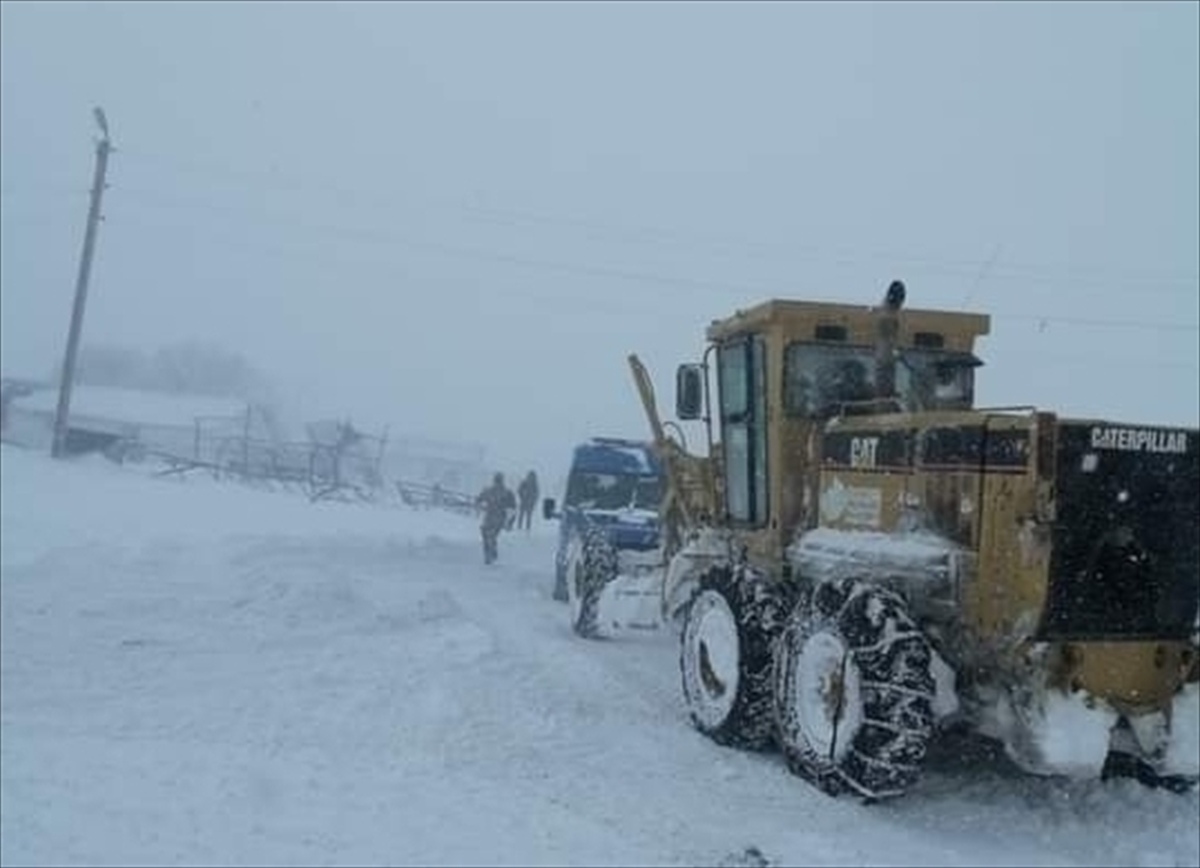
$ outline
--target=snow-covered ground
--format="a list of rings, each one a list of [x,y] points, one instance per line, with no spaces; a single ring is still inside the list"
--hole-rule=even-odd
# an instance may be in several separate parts
[[[584,642],[569,633],[564,606],[551,600],[552,530],[502,535],[500,564],[484,568],[474,522],[445,514],[327,503],[197,479],[160,479],[98,460],[63,461],[0,446],[0,861],[4,864],[680,865],[691,864],[916,865],[1200,865],[1200,796],[1151,790],[1131,781],[1079,783],[1017,777],[995,757],[941,757],[907,798],[871,807],[827,798],[789,775],[778,757],[721,749],[690,728],[681,704],[674,636],[664,633],[611,642]]]

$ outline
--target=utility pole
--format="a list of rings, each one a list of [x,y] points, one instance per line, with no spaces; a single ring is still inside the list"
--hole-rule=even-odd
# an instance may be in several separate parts
[[[93,110],[101,135],[96,144],[96,161],[85,235],[77,278],[68,338],[61,376],[59,395],[55,419],[51,455],[57,458],[64,456],[68,424],[70,399],[75,372],[76,360],[97,229],[101,216],[100,212],[104,189],[108,157],[112,150],[104,111],[98,107]]]

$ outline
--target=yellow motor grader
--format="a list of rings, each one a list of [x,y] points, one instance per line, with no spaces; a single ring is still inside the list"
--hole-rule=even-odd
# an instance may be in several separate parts
[[[695,455],[663,432],[648,374],[634,355],[629,359],[667,475],[661,567],[617,580],[622,567],[600,532],[580,542],[568,567],[569,590],[592,616],[575,630],[593,638],[619,630],[631,606],[679,629],[682,693],[695,727],[721,745],[752,749],[780,748],[791,770],[833,796],[846,792],[868,801],[899,795],[916,782],[933,739],[961,727],[1001,741],[1009,758],[1029,773],[1091,777],[1122,764],[1151,779],[1188,787],[1200,776],[1200,430],[1064,417],[1031,407],[975,408],[976,340],[990,330],[987,315],[906,308],[904,283],[894,281],[878,306],[773,299],[710,324],[704,358],[676,372],[676,417],[705,423],[708,455]]]

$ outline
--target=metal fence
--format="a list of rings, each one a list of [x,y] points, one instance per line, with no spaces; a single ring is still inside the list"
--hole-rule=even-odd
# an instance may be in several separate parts
[[[270,436],[271,428],[263,414],[252,405],[239,415],[195,417],[191,425],[139,424],[72,416],[72,429],[97,435],[86,439],[87,449],[99,448],[114,461],[148,465],[156,476],[200,473],[262,487],[288,488],[314,500],[364,501],[466,512],[473,509],[474,496],[459,489],[473,487],[483,476],[482,461],[473,461],[474,453],[464,448],[462,457],[432,454],[422,457],[409,440],[400,440],[400,448],[389,456],[387,431],[376,435],[357,430],[350,422],[331,421],[309,424],[307,441],[283,441]],[[53,413],[22,408],[13,401],[6,409],[3,440],[34,449],[48,448],[53,426]],[[407,471],[402,479],[396,470]]]

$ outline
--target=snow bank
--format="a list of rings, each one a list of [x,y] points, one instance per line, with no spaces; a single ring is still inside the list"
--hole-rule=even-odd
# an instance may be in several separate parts
[[[234,536],[270,535],[299,536],[353,534],[383,535],[397,540],[424,541],[431,538],[462,541],[479,539],[475,520],[447,513],[330,502],[312,502],[298,494],[257,490],[202,475],[149,477],[94,455],[62,460],[51,459],[48,455],[0,443],[0,520],[4,538],[0,563],[11,565],[34,560],[61,546],[118,545],[136,547],[163,538],[196,543]]]
[[[1163,767],[1165,772],[1194,775],[1200,767],[1200,684],[1193,683],[1187,685],[1176,699],[1172,710],[1171,731],[1172,736],[1164,760]]]

